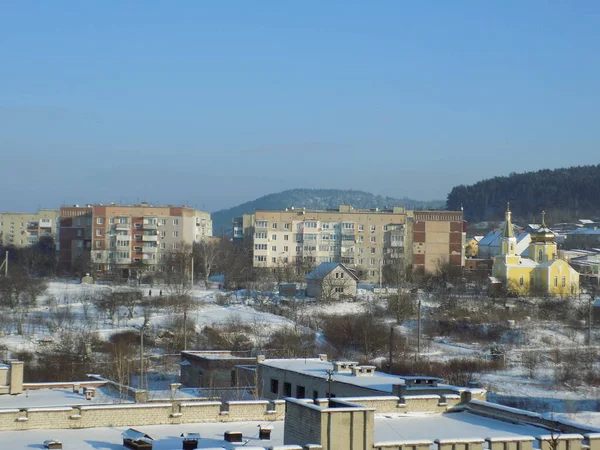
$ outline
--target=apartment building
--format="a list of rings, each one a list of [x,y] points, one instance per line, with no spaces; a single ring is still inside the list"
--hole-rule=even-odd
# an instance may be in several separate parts
[[[59,214],[59,210],[41,209],[36,213],[14,213],[8,212],[4,213],[0,213],[0,243],[6,246],[11,245],[19,247],[35,244],[41,236],[48,236],[55,237],[57,221]]]
[[[439,265],[448,263],[455,267],[463,267],[465,262],[466,223],[463,219],[463,211],[413,211],[412,216],[412,264],[415,271],[419,272],[434,272],[438,269]]]
[[[350,268],[360,269],[362,281],[379,282],[380,273],[384,265],[396,263],[413,264],[417,270],[436,271],[439,260],[460,266],[464,265],[464,250],[465,228],[462,211],[413,211],[400,207],[382,210],[376,209],[362,210],[353,208],[349,205],[342,205],[336,210],[311,210],[290,208],[280,211],[258,211],[234,219],[234,239],[253,239],[253,258],[255,267],[275,268],[288,263],[299,265],[306,262],[315,265],[325,262],[339,262]]]
[[[212,221],[209,213],[182,206],[156,206],[146,203],[136,205],[92,205],[61,208],[59,234],[60,261],[65,268],[72,270],[78,266],[78,260],[83,260],[84,264],[96,273],[113,273],[119,270],[122,276],[128,276],[131,265],[143,265],[148,272],[163,270],[169,254],[180,249],[182,245],[201,241],[212,236]]]
[[[351,268],[360,268],[363,272],[363,278],[374,281],[378,281],[380,270],[383,265],[393,261],[404,261],[406,254],[405,249],[407,241],[407,212],[402,206],[387,210],[363,210],[355,209],[348,205],[342,205],[336,210],[311,210],[291,208],[281,211],[259,211],[234,220],[234,224],[242,224],[244,230],[236,235],[253,238],[253,258],[255,267],[275,268],[281,265],[290,263],[299,265],[307,262],[311,265],[317,265],[324,262],[339,262]]]

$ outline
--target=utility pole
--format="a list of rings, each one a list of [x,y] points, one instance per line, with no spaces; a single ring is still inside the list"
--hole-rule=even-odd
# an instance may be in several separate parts
[[[194,281],[194,258],[192,255],[191,262],[191,288],[193,291]]]
[[[417,333],[417,352],[420,356],[421,348],[421,301],[419,298],[418,303],[418,312]]]
[[[187,350],[187,305],[184,310],[183,319],[184,343],[184,350]]]
[[[140,329],[140,370],[139,389],[143,391],[144,364],[143,358],[144,352],[143,339],[144,331],[145,327],[143,325]]]
[[[391,375],[392,371],[392,367],[393,349],[393,330],[394,332],[393,326],[390,327],[389,346],[389,372]]]

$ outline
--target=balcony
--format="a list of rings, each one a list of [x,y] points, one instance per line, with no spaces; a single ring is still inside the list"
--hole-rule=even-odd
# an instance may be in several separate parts
[[[114,261],[115,264],[120,265],[127,265],[131,264],[131,259],[129,258],[116,258]]]
[[[143,223],[142,228],[145,230],[156,230],[158,227],[159,226],[155,223]]]
[[[119,223],[117,224],[116,225],[116,230],[130,230],[131,228],[131,224],[129,223]]]
[[[142,252],[145,253],[157,253],[158,251],[158,247],[143,246],[142,248]]]
[[[145,242],[158,242],[158,235],[143,235],[142,237],[142,241]]]

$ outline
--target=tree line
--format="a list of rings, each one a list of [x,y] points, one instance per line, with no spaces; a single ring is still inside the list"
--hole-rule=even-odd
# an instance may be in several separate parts
[[[491,220],[503,220],[508,201],[514,216],[530,222],[539,222],[542,209],[548,213],[547,218],[550,222],[570,221],[578,217],[594,218],[600,215],[600,165],[579,166],[550,170],[546,169],[533,172],[512,173],[508,176],[500,176],[480,181],[474,184],[455,186],[447,196],[447,209],[452,210],[464,209],[465,218],[470,221]]]

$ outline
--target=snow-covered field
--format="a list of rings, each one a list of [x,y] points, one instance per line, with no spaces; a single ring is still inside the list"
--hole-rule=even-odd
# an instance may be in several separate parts
[[[489,398],[501,402],[517,402],[522,408],[529,398],[537,409],[546,408],[555,412],[567,414],[581,410],[594,411],[600,403],[595,400],[600,397],[600,389],[592,386],[573,386],[566,384],[556,384],[551,363],[546,361],[535,370],[536,376],[531,378],[521,363],[523,354],[533,351],[547,351],[554,347],[563,349],[583,347],[584,332],[560,324],[523,321],[512,334],[510,339],[505,343],[507,367],[500,371],[474,375],[479,384],[496,393]],[[281,304],[283,299],[273,293],[239,292],[226,292],[213,288],[208,289],[196,287],[191,292],[195,305],[187,316],[193,321],[198,332],[206,325],[228,325],[238,323],[251,325],[265,337],[282,327],[294,327],[293,320],[263,311],[264,305]],[[61,311],[68,311],[72,319],[67,326],[96,332],[102,339],[108,339],[112,334],[128,330],[138,330],[145,320],[140,306],[134,310],[133,318],[129,318],[126,310],[122,308],[112,321],[99,315],[85,299],[114,288],[107,286],[50,282],[46,293],[38,299],[38,307],[29,311],[29,315],[50,319]],[[455,342],[447,337],[435,336],[423,338],[421,357],[437,361],[447,361],[454,358],[489,358],[489,343]],[[16,328],[3,327],[0,343],[10,351],[26,349],[32,351],[46,346],[59,337],[66,323],[49,328],[44,320],[39,320],[34,325],[25,325],[23,335],[16,335]],[[298,299],[303,316],[353,314],[384,306],[385,302],[368,290],[359,289],[356,301],[346,301],[320,305],[310,299]],[[151,326],[157,333],[174,315],[167,309],[154,309],[150,320]],[[397,334],[414,338],[416,334],[416,320],[409,320],[396,327]],[[161,289],[166,296],[166,286],[141,286],[144,296],[148,297],[151,289],[153,298],[159,296]],[[317,343],[323,343],[323,335],[317,332]],[[424,308],[434,306],[423,299]]]

